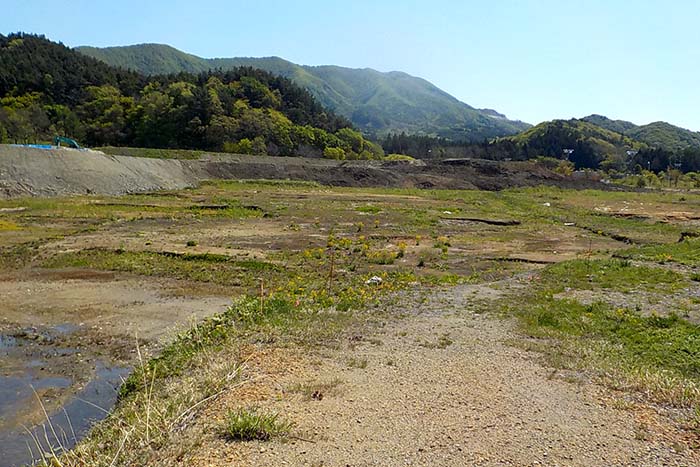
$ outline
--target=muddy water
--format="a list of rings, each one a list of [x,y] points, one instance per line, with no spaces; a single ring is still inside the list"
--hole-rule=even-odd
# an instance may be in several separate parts
[[[136,336],[145,355],[155,355],[160,347],[191,322],[225,310],[230,303],[230,297],[226,295],[199,293],[187,282],[129,277],[120,278],[111,273],[68,269],[47,271],[25,271],[18,275],[0,276],[0,467],[16,466],[31,461],[27,441],[37,456],[36,442],[22,430],[22,424],[40,434],[43,440],[42,449],[46,449],[46,441],[40,424],[46,420],[32,386],[46,406],[52,421],[58,428],[56,438],[48,428],[49,444],[69,446],[87,430],[93,421],[106,415],[102,409],[112,409],[116,396],[116,389],[127,372],[125,368],[133,365],[136,359]],[[71,423],[67,423],[64,408]]]
[[[42,454],[71,448],[90,428],[95,421],[104,418],[116,400],[118,387],[129,372],[127,368],[111,365],[100,360],[96,360],[82,367],[83,374],[73,374],[61,370],[61,365],[55,364],[62,358],[79,359],[81,354],[78,348],[60,347],[61,337],[66,337],[77,330],[76,325],[64,324],[38,331],[34,328],[16,332],[12,335],[0,334],[0,467],[16,467],[29,464],[42,459]]]

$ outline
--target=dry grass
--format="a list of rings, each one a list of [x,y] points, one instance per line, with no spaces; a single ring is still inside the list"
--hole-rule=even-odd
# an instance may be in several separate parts
[[[75,449],[66,452],[60,447],[42,459],[43,465],[67,467],[89,467],[125,465],[143,465],[144,460],[160,447],[165,446],[191,423],[204,408],[227,391],[251,383],[252,379],[246,376],[246,362],[230,358],[230,353],[204,351],[193,359],[190,372],[176,378],[158,379],[158,366],[148,366],[140,356],[141,364],[140,370],[143,385],[140,389],[131,393],[119,402],[116,409],[108,418],[96,425],[89,438],[79,444]]]

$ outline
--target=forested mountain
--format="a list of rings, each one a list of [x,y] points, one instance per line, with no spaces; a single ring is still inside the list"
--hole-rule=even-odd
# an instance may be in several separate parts
[[[606,117],[596,116],[596,119],[586,118],[587,119],[556,120],[542,123],[516,136],[502,139],[491,144],[491,150],[496,151],[500,148],[511,148],[515,144],[514,155],[529,158],[540,156],[568,159],[578,168],[593,168],[612,169],[625,172],[647,169],[657,172],[673,169],[679,169],[685,172],[700,171],[700,145],[677,145],[677,139],[673,138],[668,146],[648,143],[637,136],[648,130],[656,128],[655,124],[630,127],[629,122],[599,120]],[[597,120],[607,126],[620,129],[629,128],[624,134],[607,129],[591,122]],[[665,124],[661,127],[665,134],[673,134],[673,125]],[[565,153],[566,148],[574,151],[569,154]]]
[[[581,120],[598,126],[605,129],[618,133],[625,134],[629,131],[636,129],[638,126],[631,122],[622,120],[613,120],[602,115],[594,114],[583,118]]]
[[[582,120],[625,135],[630,137],[651,147],[662,148],[671,151],[682,151],[687,148],[700,148],[700,132],[695,132],[669,124],[665,122],[654,122],[647,125],[638,126],[630,122],[619,120],[612,120],[600,115],[591,115],[582,119]]]
[[[653,147],[658,147],[673,151],[677,151],[689,148],[700,148],[700,133],[678,127],[665,122],[654,122],[647,125],[640,126],[626,133],[626,134]]]
[[[148,76],[112,67],[40,36],[12,34],[7,37],[0,35],[0,142],[35,142],[59,134],[73,137],[90,145],[127,145],[208,149],[247,153],[321,155],[336,158],[377,158],[384,154],[379,146],[364,139],[348,120],[324,109],[309,92],[282,77],[248,67],[206,73]]]
[[[425,80],[400,72],[383,73],[370,69],[353,69],[334,66],[301,66],[277,57],[257,58],[226,58],[206,59],[185,53],[166,45],[154,44],[142,44],[132,46],[103,48],[77,47],[78,51],[112,65],[135,70],[144,74],[156,74],[186,72],[201,72],[217,68],[226,69],[242,66],[250,66],[286,77],[308,90],[326,107],[348,118],[365,133],[381,135],[404,132],[439,136],[458,141],[480,141],[496,137],[515,134],[530,126],[522,122],[509,120],[503,115],[490,109],[476,109],[458,100]]]
[[[55,134],[73,137],[91,146],[120,145],[166,148],[191,148],[255,154],[324,156],[334,158],[374,159],[384,155],[382,147],[365,139],[346,118],[324,108],[310,92],[284,77],[247,66],[223,70],[200,72],[195,67],[188,73],[149,76],[109,65],[39,36],[12,33],[7,37],[0,35],[0,142],[37,142],[50,140]],[[388,134],[382,142],[386,151],[425,158],[446,158],[463,157],[522,160],[543,157],[569,160],[578,168],[601,168],[622,171],[679,169],[685,171],[700,171],[700,134],[661,122],[640,126],[593,115],[586,118],[545,122],[515,135],[477,142],[403,133]],[[366,93],[366,103],[375,105],[388,99],[401,100],[396,86],[383,86],[387,79],[406,82],[398,87],[404,90],[414,87],[412,103],[425,91],[424,99],[430,100],[430,93],[442,93],[430,84],[401,73],[384,74],[372,71],[324,67],[312,74],[306,69],[278,59],[262,59],[276,73],[293,70],[304,79],[330,83],[325,92],[348,85],[345,94]],[[484,110],[490,121],[503,120],[503,116],[492,110]],[[250,65],[261,59],[240,59],[240,65]],[[357,73],[376,77],[375,81],[359,78]],[[395,111],[400,118],[404,115],[397,104]],[[370,112],[366,118],[377,118],[378,113]]]
[[[568,158],[578,167],[586,167],[595,168],[605,161],[609,163],[620,163],[628,159],[627,151],[638,151],[645,145],[622,134],[601,127],[586,121],[573,119],[571,120],[556,120],[544,122],[517,135],[505,139],[516,144],[520,148],[531,155],[559,158]],[[565,155],[565,150],[573,150],[570,155]]]
[[[439,138],[403,134],[387,136],[381,143],[386,152],[404,154],[425,158],[481,158],[499,160],[523,160],[540,158],[564,160],[571,162],[575,168],[586,168],[612,170],[623,172],[637,172],[643,169],[659,172],[678,169],[684,172],[700,172],[700,147],[688,147],[683,150],[652,146],[628,136],[599,126],[589,121],[573,119],[544,122],[517,135],[479,143],[455,142]]]

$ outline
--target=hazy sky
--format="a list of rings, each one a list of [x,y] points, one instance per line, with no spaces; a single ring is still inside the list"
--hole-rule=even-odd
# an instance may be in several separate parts
[[[489,0],[475,1],[349,0],[340,2],[315,0],[200,1],[122,0],[101,1],[21,0],[0,0],[0,33],[19,31],[39,33],[70,46],[84,45],[105,46],[148,42],[165,43],[202,57],[259,56],[276,55],[304,65],[333,64],[358,68],[369,67],[382,71],[399,70],[427,79],[471,106],[493,108],[511,117],[534,123],[553,118],[581,117],[594,112],[643,124],[660,119],[698,131],[700,125],[700,0]]]

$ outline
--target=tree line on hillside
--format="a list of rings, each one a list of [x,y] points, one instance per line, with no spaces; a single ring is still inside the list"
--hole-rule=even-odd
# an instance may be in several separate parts
[[[522,141],[511,138],[504,138],[476,143],[461,141],[453,141],[442,138],[422,135],[393,134],[386,137],[381,144],[387,153],[403,154],[424,159],[470,158],[496,160],[529,160],[544,157],[570,161],[578,169],[602,169],[610,171],[639,173],[643,170],[652,171],[658,173],[672,169],[684,172],[700,172],[700,147],[690,147],[675,151],[659,147],[650,147],[642,144],[636,149],[620,149],[613,153],[603,153],[595,142],[552,124],[547,130]]]
[[[379,145],[365,139],[347,120],[323,108],[310,94],[287,79],[256,69],[243,67],[228,71],[146,77],[134,72],[114,68],[39,36],[13,33],[7,37],[0,35],[0,142],[26,143],[50,140],[53,135],[69,136],[90,146],[129,146],[201,149],[253,154],[288,155],[314,155],[340,159],[350,158],[373,159],[382,157],[384,153]]]
[[[562,158],[562,148],[570,148],[575,149],[570,160],[578,167],[598,167],[599,163],[593,150],[581,142],[551,135],[543,139],[522,144],[507,138],[492,140],[486,140],[477,143],[466,141],[454,141],[438,137],[402,133],[387,136],[381,143],[387,153],[403,154],[425,159],[470,158],[497,160],[527,160],[542,157]]]

